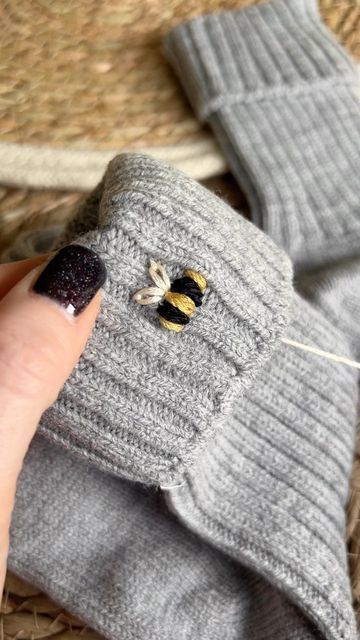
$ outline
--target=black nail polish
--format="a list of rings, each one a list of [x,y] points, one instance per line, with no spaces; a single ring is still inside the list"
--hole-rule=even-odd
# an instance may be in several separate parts
[[[72,244],[61,249],[47,265],[40,275],[33,288],[34,292],[48,297],[64,307],[69,314],[77,316],[84,310],[106,279],[106,268],[100,257],[93,251],[81,245]]]

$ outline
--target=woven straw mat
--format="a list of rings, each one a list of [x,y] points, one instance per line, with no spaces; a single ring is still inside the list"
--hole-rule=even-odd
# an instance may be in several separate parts
[[[124,148],[140,149],[169,160],[198,178],[224,171],[226,165],[208,131],[197,123],[173,75],[161,53],[161,40],[170,27],[194,15],[219,9],[241,7],[255,2],[243,0],[146,0],[111,0],[79,0],[75,3],[64,3],[58,0],[47,3],[42,0],[4,0],[0,12],[2,30],[0,80],[0,129],[2,142],[10,146],[0,158],[7,159],[10,170],[22,163],[23,170],[4,182],[13,186],[0,188],[0,257],[3,261],[29,255],[36,251],[46,251],[82,198],[82,192],[94,186],[111,156]],[[62,640],[78,638],[95,640],[101,638],[34,588],[8,573],[0,616],[0,640],[51,638]],[[360,0],[319,0],[323,18],[356,59],[360,61]],[[354,464],[348,522],[349,556],[355,606],[360,617],[360,440]],[[209,181],[208,185],[243,211],[244,202],[230,177]],[[57,167],[70,161],[74,176],[73,182],[67,173],[56,182],[53,174],[45,175],[44,166],[49,160],[48,151],[58,154]],[[51,187],[51,190],[32,191],[29,187]],[[36,174],[30,170],[39,155]],[[84,151],[91,160],[91,165],[84,163]],[[200,156],[203,170],[196,168]],[[9,150],[14,163],[9,162]]]
[[[224,171],[224,161],[207,130],[197,122],[162,52],[162,39],[171,27],[195,15],[257,3],[262,0],[137,0],[78,0],[74,2],[31,0],[3,0],[0,16],[1,35],[0,100],[0,183],[10,185],[78,190],[86,190],[94,186],[115,150],[142,149],[169,160],[198,179]],[[360,0],[319,0],[323,18],[354,55],[360,59]]]

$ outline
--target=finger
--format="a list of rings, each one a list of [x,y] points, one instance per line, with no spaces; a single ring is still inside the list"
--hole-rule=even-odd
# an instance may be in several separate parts
[[[48,264],[30,272],[12,288],[0,302],[0,547],[2,534],[6,538],[18,474],[28,446],[43,411],[52,404],[80,356],[93,327],[99,308],[101,295],[97,292],[105,281],[106,273],[103,261],[93,252],[76,244],[62,249]]]
[[[0,304],[0,457],[6,441],[8,452],[7,459],[11,464],[18,451],[18,439],[26,445],[25,435],[30,436],[43,411],[56,399],[60,389],[80,356],[94,323],[99,306],[99,297],[92,300],[105,279],[105,268],[99,257],[93,252],[83,247],[71,245],[58,253],[41,272],[31,272],[9,291]],[[10,443],[16,446],[11,450]]]
[[[11,288],[31,270],[49,259],[49,255],[42,255],[36,257],[11,263],[1,264],[0,267],[0,300],[9,292]]]

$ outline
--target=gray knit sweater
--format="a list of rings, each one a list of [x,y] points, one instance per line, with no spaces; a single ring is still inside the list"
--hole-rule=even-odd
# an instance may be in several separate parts
[[[301,0],[275,0],[243,11],[204,17],[182,26],[170,35],[165,46],[199,116],[209,121],[250,200],[255,223],[268,231],[268,236],[207,190],[172,168],[139,154],[118,156],[67,231],[66,238],[93,248],[104,258],[109,274],[102,311],[85,352],[54,406],[46,412],[27,457],[19,483],[11,535],[10,568],[37,585],[112,640],[297,640],[304,639],[355,640],[356,634],[346,559],[344,514],[354,445],[358,383],[355,370],[283,344],[283,336],[354,359],[359,357],[360,285],[360,219],[356,170],[360,159],[360,110],[354,95],[355,77],[352,64],[321,23],[314,3]],[[188,268],[200,272],[208,281],[203,303],[182,333],[168,331],[159,325],[155,307],[133,303],[133,292],[150,284],[147,268],[151,259],[164,265],[172,281]],[[291,264],[284,247],[295,265],[297,292],[293,289]]]

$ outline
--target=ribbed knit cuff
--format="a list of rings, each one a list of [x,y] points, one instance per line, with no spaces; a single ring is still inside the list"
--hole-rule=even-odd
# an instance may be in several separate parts
[[[300,292],[319,310],[323,313],[333,326],[339,328],[346,337],[351,348],[353,358],[360,361],[360,257],[351,261],[345,261],[339,265],[310,274],[299,280],[297,284]]]
[[[275,347],[287,324],[292,293],[291,268],[288,258],[266,236],[214,195],[181,173],[166,165],[145,156],[130,154],[114,158],[106,173],[101,196],[99,188],[72,225],[72,233],[83,232],[72,239],[95,250],[105,261],[108,275],[102,309],[94,332],[83,356],[56,403],[43,417],[40,428],[43,433],[113,473],[141,482],[168,485],[178,482],[185,470],[192,466],[202,448],[222,424],[236,397],[243,392]],[[208,283],[203,302],[181,333],[166,330],[160,324],[155,305],[141,306],[131,299],[136,291],[152,284],[147,270],[151,259],[165,267],[172,282],[188,268],[201,273]],[[93,230],[84,234],[87,218]],[[96,208],[97,214],[90,213],[91,204]]]
[[[205,121],[218,110],[236,103],[246,103],[294,94],[309,90],[312,84],[321,82],[324,87],[344,83],[354,84],[357,80],[357,74],[352,62],[320,20],[316,0],[274,0],[267,3],[241,10],[198,17],[174,29],[167,37],[165,43],[166,53],[178,75],[199,118]]]
[[[201,455],[194,470],[187,474],[185,484],[169,493],[168,501],[184,523],[201,537],[224,551],[234,559],[264,576],[298,605],[317,628],[316,638],[355,640],[356,636],[345,545],[345,508],[354,449],[357,399],[357,371],[284,344],[279,347],[261,372],[252,388],[239,401],[225,428]],[[287,338],[349,357],[353,356],[345,337],[322,315],[298,297],[295,302],[292,322],[287,331]]]
[[[281,640],[319,640],[318,632],[309,633],[307,620],[285,596],[258,575],[235,563],[181,525],[161,503],[161,494],[102,472],[37,434],[32,443],[17,485],[17,497],[12,520],[12,531],[8,566],[25,580],[48,594],[52,600],[68,610],[109,640],[236,640],[243,638]],[[78,637],[89,640],[94,636],[88,632]],[[64,640],[70,636],[65,632],[61,634]]]
[[[239,11],[222,13],[198,18],[175,29],[168,37],[166,44],[167,53],[199,117],[208,121],[237,180],[248,196],[252,219],[289,253],[297,272],[322,267],[335,260],[359,256],[360,236],[360,221],[358,201],[358,169],[360,161],[360,110],[355,88],[358,84],[358,76],[350,59],[321,21],[314,0],[273,0]]]

